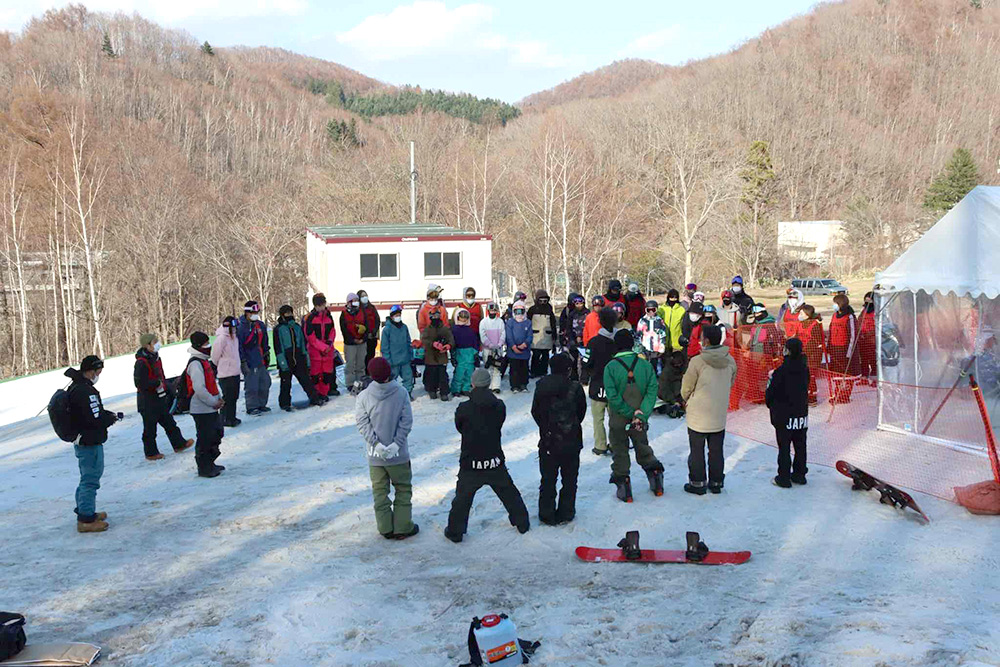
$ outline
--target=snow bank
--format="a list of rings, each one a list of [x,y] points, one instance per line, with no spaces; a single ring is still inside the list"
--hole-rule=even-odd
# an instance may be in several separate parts
[[[517,622],[522,637],[542,640],[536,665],[920,665],[994,663],[1000,638],[1000,601],[996,581],[1000,527],[994,518],[971,516],[955,504],[917,496],[932,522],[928,525],[877,502],[877,495],[849,491],[850,481],[830,469],[814,467],[805,488],[773,488],[775,449],[737,438],[728,438],[726,492],[699,498],[683,493],[688,445],[683,423],[656,416],[652,428],[653,447],[666,466],[667,493],[659,499],[647,492],[643,474],[634,475],[636,501],[628,506],[614,500],[607,459],[593,457],[588,434],[583,455],[576,522],[556,529],[537,524],[537,435],[528,413],[531,395],[505,396],[509,417],[504,433],[509,466],[532,513],[532,531],[521,537],[507,522],[499,502],[487,488],[478,495],[465,542],[456,546],[442,537],[457,472],[458,438],[451,423],[456,403],[430,402],[419,388],[412,439],[415,516],[421,535],[404,542],[386,542],[375,531],[367,467],[353,421],[353,398],[344,395],[323,408],[251,418],[225,435],[220,462],[228,469],[218,480],[198,479],[190,452],[153,463],[144,461],[127,357],[109,362],[99,387],[128,418],[112,429],[98,509],[109,511],[112,529],[103,535],[77,535],[72,512],[77,473],[72,448],[54,439],[45,416],[32,418],[63,379],[56,373],[1,384],[0,462],[1,608],[25,612],[29,641],[92,641],[104,647],[108,665],[399,665],[455,665],[466,660],[466,628],[471,616],[505,611]],[[572,554],[577,545],[613,546],[628,529],[640,529],[645,547],[681,548],[685,530],[698,530],[712,549],[752,549],[752,561],[737,567],[581,563]],[[165,351],[167,373],[179,373],[185,354],[182,347]],[[186,435],[195,433],[190,418],[180,419]]]

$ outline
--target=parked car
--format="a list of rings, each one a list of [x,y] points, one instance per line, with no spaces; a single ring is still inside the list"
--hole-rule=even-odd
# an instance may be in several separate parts
[[[794,279],[791,283],[792,287],[799,290],[805,295],[834,295],[839,292],[848,293],[848,288],[842,285],[835,279],[808,278],[804,279]]]

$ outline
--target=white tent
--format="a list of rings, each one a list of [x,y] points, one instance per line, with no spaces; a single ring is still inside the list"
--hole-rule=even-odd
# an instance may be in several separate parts
[[[1000,200],[1000,187],[977,186],[876,279],[877,330],[881,333],[879,363],[879,428],[916,434],[935,441],[983,451],[984,429],[965,373],[975,372],[995,424],[1000,416],[1000,346],[993,334],[1000,325]]]

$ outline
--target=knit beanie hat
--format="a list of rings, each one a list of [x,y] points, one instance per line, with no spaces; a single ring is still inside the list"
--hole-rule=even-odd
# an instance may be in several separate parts
[[[190,344],[196,349],[204,348],[209,343],[209,337],[205,332],[197,331],[190,336]]]
[[[387,360],[383,357],[375,357],[367,364],[367,371],[369,376],[376,382],[382,384],[388,382],[391,376],[391,367]]]
[[[788,356],[793,359],[799,359],[802,355],[803,348],[801,340],[797,338],[788,338],[785,343],[785,347],[789,352]]]
[[[150,344],[154,343],[157,339],[156,334],[150,333],[145,333],[140,338],[140,346],[145,347]]]
[[[81,361],[80,368],[81,372],[93,371],[102,369],[104,367],[104,363],[97,355],[88,355]]]
[[[489,387],[491,380],[490,372],[483,368],[478,368],[472,373],[471,384],[473,388]]]
[[[566,353],[560,353],[553,356],[550,361],[550,366],[554,375],[564,374],[568,373],[572,365],[572,360]]]
[[[612,308],[604,306],[598,314],[600,326],[608,331],[613,331],[614,327],[618,320],[617,312]]]
[[[621,329],[614,335],[614,341],[617,351],[620,352],[631,350],[634,345],[634,340],[633,335],[629,330]]]

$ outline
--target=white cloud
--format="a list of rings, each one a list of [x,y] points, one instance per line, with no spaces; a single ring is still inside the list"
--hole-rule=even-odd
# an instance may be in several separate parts
[[[675,43],[682,33],[682,27],[676,24],[638,37],[632,40],[619,55],[623,57],[654,57],[662,53],[666,47]]]
[[[495,16],[493,7],[477,3],[464,4],[450,9],[440,0],[416,0],[412,5],[400,5],[388,13],[371,15],[349,30],[336,35],[338,42],[355,50],[368,60],[375,62],[393,61],[412,57],[433,55],[458,57],[487,53],[497,53],[505,55],[510,63],[517,66],[540,68],[564,67],[572,61],[567,57],[551,53],[547,44],[537,40],[516,40],[489,30]]]
[[[308,0],[90,0],[86,0],[85,4],[90,11],[112,12],[121,11],[127,13],[137,12],[148,19],[168,25],[174,25],[186,19],[205,18],[220,19],[302,14],[308,7]],[[20,30],[32,16],[41,16],[46,10],[62,8],[67,4],[67,0],[23,0],[13,9],[0,9],[0,29]]]

